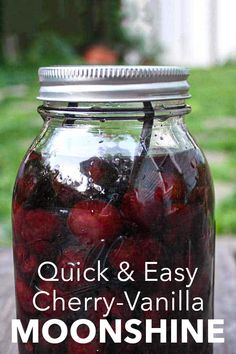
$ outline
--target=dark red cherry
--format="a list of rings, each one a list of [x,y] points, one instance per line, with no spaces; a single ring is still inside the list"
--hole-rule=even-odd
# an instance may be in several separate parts
[[[194,207],[190,205],[180,205],[179,208],[170,207],[167,211],[169,213],[165,217],[165,228],[163,236],[164,241],[165,241],[170,245],[176,244],[183,245],[187,240],[191,240],[193,236],[192,231],[193,219],[195,211]]]
[[[30,342],[24,344],[24,349],[26,352],[27,353],[33,353],[34,349],[33,344]]]
[[[103,239],[109,241],[115,238],[114,237],[118,235],[122,225],[119,210],[112,205],[98,200],[90,201],[83,201],[76,204],[72,209],[69,215],[68,220],[68,224],[69,228],[80,240],[84,244],[96,244],[99,240]]]
[[[71,186],[65,184],[54,179],[52,183],[52,186],[55,192],[55,195],[58,200],[62,205],[66,207],[70,207],[72,206],[81,199],[80,193],[75,189]]]
[[[26,241],[30,242],[34,242],[38,240],[50,241],[60,229],[60,221],[58,216],[48,211],[41,209],[34,209],[36,210],[25,211],[21,225],[21,231],[20,233],[22,238]]]
[[[58,285],[62,290],[75,291],[81,287],[83,285],[88,285],[92,283],[89,283],[86,284],[82,276],[84,268],[85,259],[85,255],[82,250],[71,247],[69,247],[64,249],[57,262],[57,267],[59,271],[60,276],[59,277],[60,280]],[[63,280],[61,277],[61,269],[63,268],[64,275],[65,279],[72,279],[68,281]],[[80,281],[77,281],[77,274],[78,270],[80,271],[81,275]]]
[[[33,253],[34,253],[40,256],[45,256],[49,254],[51,250],[51,243],[49,241],[41,240],[37,240],[32,242],[27,243],[27,245]]]
[[[24,312],[34,315],[37,311],[33,304],[33,299],[34,293],[32,289],[25,281],[18,277],[16,280],[16,295],[20,306]]]
[[[140,226],[145,228],[151,230],[156,227],[158,228],[163,212],[163,208],[161,200],[154,197],[153,193],[146,189],[133,189],[135,190],[130,190],[124,195],[121,208],[123,216],[124,216],[125,220],[129,222],[133,222]]]
[[[92,179],[94,183],[100,185],[104,187],[108,186],[114,183],[118,178],[118,172],[115,166],[102,158],[92,157],[92,158],[86,161],[84,161],[80,164],[81,170],[84,174]]]
[[[13,213],[12,217],[13,227],[13,231],[16,238],[20,238],[21,236],[21,234],[22,226],[25,214],[25,210],[22,208],[18,202],[14,201],[13,204]]]
[[[25,175],[22,177],[18,179],[16,187],[17,195],[17,200],[21,203],[27,200],[32,193],[33,193],[36,188],[38,181],[36,176],[29,174],[30,175]]]
[[[21,166],[19,173],[19,176],[16,185],[16,198],[19,203],[21,203],[25,202],[36,189],[39,177],[39,168],[41,156],[37,153],[33,151],[29,154],[24,162]]]
[[[12,210],[13,214],[17,213],[17,212],[21,207],[19,203],[15,200],[14,200],[12,204]]]
[[[26,160],[26,162],[34,160],[38,160],[41,159],[41,155],[37,152],[35,151],[31,151],[28,156]]]
[[[177,174],[172,174],[165,172],[167,173],[161,173],[161,179],[162,179],[155,191],[155,199],[160,200],[162,200],[165,205],[169,207],[174,207],[184,203],[186,198],[187,190],[182,176]]]
[[[30,253],[29,249],[22,245],[18,244],[15,247],[15,252],[16,261],[19,267],[21,272],[24,274],[31,275],[35,272],[37,271],[38,264],[38,260],[35,254]]]
[[[36,303],[39,308],[43,310],[44,311],[39,311],[42,315],[47,317],[58,318],[62,317],[67,315],[68,310],[66,306],[65,305],[65,309],[63,309],[60,301],[59,301],[55,303],[53,300],[54,294],[58,297],[64,297],[62,292],[60,290],[57,285],[57,282],[51,281],[43,281],[43,280],[38,284],[37,288],[37,292],[38,294],[41,290],[43,292],[38,295],[36,299]],[[53,308],[54,303],[55,305],[55,311]]]
[[[121,262],[128,262],[130,266],[130,270],[135,270],[135,275],[139,276],[140,274],[144,273],[145,269],[145,262],[149,262],[154,261],[161,262],[161,258],[163,257],[163,249],[161,243],[155,240],[151,239],[144,239],[128,238],[123,240],[121,244],[111,252],[109,259],[111,264],[114,268],[119,270]]]

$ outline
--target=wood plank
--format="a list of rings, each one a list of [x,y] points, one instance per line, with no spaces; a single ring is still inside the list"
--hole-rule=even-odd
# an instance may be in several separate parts
[[[215,286],[215,318],[225,320],[225,344],[216,344],[214,354],[236,354],[236,284],[236,237],[232,238],[223,238],[217,239],[216,248],[216,263]]]
[[[225,343],[215,345],[214,354],[236,354],[236,269],[236,238],[223,238],[217,239],[216,248],[216,268],[215,291],[215,318],[225,319]],[[9,354],[17,354],[17,346],[11,343],[11,319],[15,317],[14,277],[13,272],[13,268],[12,253],[10,249],[0,249],[0,310],[0,353]]]
[[[1,322],[0,331],[0,353],[13,354],[17,354],[17,345],[11,343],[11,319],[15,318],[15,305],[14,282],[13,268],[12,251],[9,249],[0,249],[0,279],[1,283],[0,288],[0,310],[1,308],[0,317],[0,324]]]

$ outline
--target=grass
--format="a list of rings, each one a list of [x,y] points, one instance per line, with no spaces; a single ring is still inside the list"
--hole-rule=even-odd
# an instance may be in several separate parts
[[[11,195],[18,167],[29,145],[40,129],[42,121],[36,110],[37,104],[36,97],[38,88],[36,68],[0,68],[0,113],[1,117],[0,132],[0,225],[0,244],[9,244],[11,231],[10,222]],[[192,113],[187,119],[187,123],[192,133],[203,148],[209,151],[224,153],[226,157],[224,161],[211,163],[214,180],[234,183],[236,175],[236,117],[236,100],[235,96],[236,78],[236,65],[232,65],[207,69],[195,69],[191,71],[190,79],[192,98],[189,102],[192,106]],[[217,206],[217,228],[219,233],[236,233],[236,183],[234,192],[232,190],[232,196]],[[20,84],[26,85],[26,92],[23,92],[21,97],[16,97],[14,90],[7,92],[6,87]]]
[[[38,132],[42,123],[40,118],[35,109],[37,105],[35,98],[37,94],[37,75],[36,71],[31,72],[23,68],[18,69],[12,68],[0,68],[0,80],[1,84],[0,91],[0,97],[4,96],[0,102],[0,114],[1,118],[0,129],[0,222],[1,226],[0,231],[0,245],[9,244],[11,231],[10,220],[11,196],[15,178],[19,165],[29,145]],[[5,88],[11,85],[26,85],[26,93],[23,87],[23,97],[16,97],[13,90],[9,95],[5,94]]]
[[[235,235],[236,225],[236,201],[235,203],[236,197],[236,193],[233,194],[233,195],[223,201],[216,210],[216,214],[217,226],[218,224],[217,229],[218,233],[224,234],[230,234],[234,233]]]
[[[212,161],[211,168],[214,180],[218,182],[228,182],[235,186],[232,192],[231,196],[225,198],[220,204],[216,206],[216,222],[218,234],[236,234],[236,161],[236,99],[235,95],[236,79],[236,64],[222,67],[217,67],[205,70],[199,69],[192,70],[190,79],[192,98],[191,103],[193,110],[188,120],[188,125],[191,131],[196,138],[203,150],[213,151],[220,154],[224,153],[225,157],[225,161]]]

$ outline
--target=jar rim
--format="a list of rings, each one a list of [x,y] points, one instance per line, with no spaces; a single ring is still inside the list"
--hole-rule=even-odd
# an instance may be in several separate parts
[[[171,66],[131,66],[117,65],[113,66],[105,65],[81,65],[73,66],[67,65],[65,66],[55,66],[43,67],[39,69],[40,90],[38,99],[44,101],[77,102],[136,102],[140,101],[173,100],[186,99],[191,97],[189,93],[189,84],[187,80],[190,71],[186,68]]]

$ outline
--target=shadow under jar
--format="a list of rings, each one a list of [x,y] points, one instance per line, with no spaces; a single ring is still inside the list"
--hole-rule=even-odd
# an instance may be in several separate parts
[[[25,330],[30,319],[38,319],[39,341],[35,344],[31,335],[26,344],[19,338],[19,354],[38,353],[58,353],[63,354],[90,353],[131,353],[212,354],[212,344],[207,343],[208,319],[213,319],[214,245],[214,198],[211,177],[206,159],[185,126],[184,117],[191,110],[184,100],[188,97],[187,69],[171,67],[93,67],[78,66],[41,68],[39,72],[41,87],[39,99],[45,102],[38,109],[44,121],[43,129],[28,151],[19,169],[13,196],[13,216],[14,250],[17,315]],[[78,319],[89,320],[97,331],[89,343],[79,343],[69,330]],[[53,344],[45,338],[46,326],[50,319],[58,319],[64,322],[68,332],[61,343]],[[189,332],[187,343],[183,343],[183,319],[189,321],[196,330],[198,318],[203,321],[203,342],[197,344]],[[105,320],[121,339],[119,344],[108,333],[104,344],[101,339]],[[138,321],[133,327],[142,334],[136,344],[131,344],[126,338],[135,338],[126,324],[131,319]],[[49,338],[58,338],[63,332],[58,324],[51,324],[48,333]],[[76,331],[79,338],[85,338],[92,332],[86,324],[81,324]],[[151,331],[149,327],[162,328],[162,334],[154,333],[151,340],[147,338]],[[113,304],[109,310],[105,304]]]

